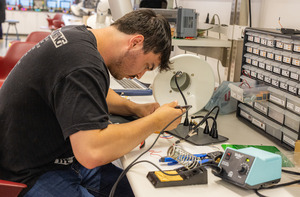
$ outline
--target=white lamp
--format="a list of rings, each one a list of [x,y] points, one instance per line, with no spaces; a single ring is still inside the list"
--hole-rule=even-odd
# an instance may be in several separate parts
[[[110,9],[111,11],[112,16],[112,20],[115,21],[123,16],[128,13],[132,11],[133,11],[133,7],[131,3],[131,0],[108,0]]]
[[[210,65],[206,62],[197,56],[188,54],[182,54],[174,57],[170,59],[171,63],[171,70],[169,71],[159,73],[155,78],[153,84],[153,92],[155,100],[161,105],[167,103],[177,100],[180,105],[186,105],[183,98],[177,86],[178,85],[187,102],[188,105],[192,105],[192,108],[188,111],[190,114],[194,114],[203,108],[209,102],[214,90],[214,75]],[[186,117],[186,121],[182,124],[179,124],[178,127],[173,130],[167,132],[181,139],[183,139],[195,145],[204,145],[223,142],[229,139],[225,137],[217,134],[216,123],[214,132],[218,135],[214,136],[204,132],[206,129],[199,128],[190,137],[190,128],[188,119]],[[179,70],[183,74],[178,74]],[[175,77],[177,81],[176,85],[175,81]]]
[[[214,84],[215,80],[213,71],[210,65],[205,61],[195,55],[186,54],[182,54],[174,57],[170,59],[171,65],[170,64],[171,70],[169,71],[158,73],[155,78],[153,84],[153,92],[155,100],[161,105],[167,103],[177,100],[180,105],[185,105],[184,101],[174,82],[174,78],[177,71],[181,71],[183,73],[182,77],[178,78],[178,84],[187,101],[187,105],[192,105],[192,107],[189,111],[190,114],[194,114],[203,108],[207,104],[213,93],[214,89]]]

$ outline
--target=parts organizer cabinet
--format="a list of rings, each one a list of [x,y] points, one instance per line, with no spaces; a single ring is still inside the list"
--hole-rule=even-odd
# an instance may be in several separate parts
[[[253,79],[258,84],[263,84],[268,86],[269,96],[269,100],[265,101],[254,101],[250,103],[246,103],[238,102],[237,117],[245,123],[254,127],[260,132],[278,144],[288,149],[294,149],[295,141],[300,139],[299,131],[300,123],[300,35],[283,35],[280,31],[267,29],[246,28],[245,31],[242,64],[242,79],[253,83]]]

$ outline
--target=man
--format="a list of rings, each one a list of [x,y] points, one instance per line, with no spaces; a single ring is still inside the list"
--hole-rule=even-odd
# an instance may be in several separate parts
[[[28,52],[18,63],[9,75],[0,90],[0,179],[26,183],[30,187],[21,195],[30,196],[107,196],[122,170],[109,163],[129,152],[155,131],[161,130],[176,117],[183,112],[179,109],[174,109],[178,102],[174,102],[159,107],[158,103],[139,104],[134,103],[121,97],[109,88],[109,71],[116,79],[140,77],[146,72],[158,68],[167,70],[171,48],[171,35],[169,25],[162,16],[157,16],[151,10],[142,10],[129,13],[108,27],[101,29],[90,29],[84,26],[67,26],[54,32]],[[109,124],[109,114],[134,115],[142,118],[131,122],[122,124]],[[119,184],[116,191],[116,196],[129,196],[133,195],[127,180],[123,179]],[[179,123],[179,119],[168,127],[173,130]]]

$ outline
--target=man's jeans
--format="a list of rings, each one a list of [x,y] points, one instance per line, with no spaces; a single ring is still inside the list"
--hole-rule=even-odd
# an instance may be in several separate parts
[[[109,196],[110,190],[122,171],[121,169],[117,167],[110,163],[109,164],[92,169],[87,169],[74,160],[74,163],[70,165],[70,168],[66,170],[61,170],[51,171],[44,174],[39,178],[35,184],[25,195],[25,197],[89,197],[98,196],[100,197]],[[134,196],[129,183],[125,175],[124,177],[118,184],[117,188],[115,192],[115,196],[124,196],[129,197]]]

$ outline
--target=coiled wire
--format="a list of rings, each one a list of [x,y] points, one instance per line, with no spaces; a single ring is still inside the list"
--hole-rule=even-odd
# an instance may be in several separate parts
[[[171,146],[170,146],[167,152],[168,157],[170,157],[177,161],[178,163],[182,165],[186,168],[190,170],[191,169],[193,169],[201,165],[202,163],[202,161],[200,157],[197,157],[188,152],[184,150],[180,147],[177,145],[173,145]]]

